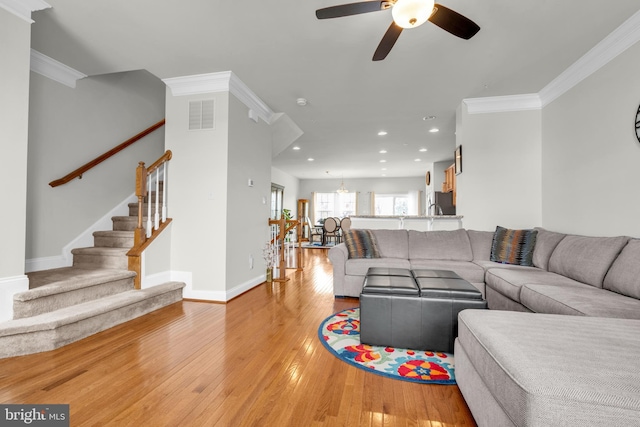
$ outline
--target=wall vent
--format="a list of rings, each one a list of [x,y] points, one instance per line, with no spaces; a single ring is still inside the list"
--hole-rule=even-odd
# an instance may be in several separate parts
[[[189,130],[210,130],[214,129],[214,99],[209,100],[193,101],[189,101]]]

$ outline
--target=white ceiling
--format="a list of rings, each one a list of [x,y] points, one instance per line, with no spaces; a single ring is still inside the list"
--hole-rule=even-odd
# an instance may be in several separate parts
[[[217,0],[46,0],[53,8],[33,13],[32,48],[88,75],[145,69],[162,79],[231,70],[274,111],[286,113],[304,133],[295,143],[301,150],[286,149],[272,160],[274,166],[299,178],[356,177],[403,177],[424,175],[428,163],[452,159],[455,142],[455,110],[464,98],[536,93],[640,9],[638,0],[618,0],[606,3],[599,0],[442,0],[442,4],[474,20],[482,29],[469,41],[459,39],[428,22],[418,28],[404,31],[387,59],[376,63],[370,59],[392,19],[390,10],[322,21],[316,19],[314,10],[351,1],[336,0],[238,0],[225,2]],[[295,103],[301,96],[309,101],[304,108]],[[427,132],[432,126],[441,130],[435,134]],[[436,119],[424,122],[423,117],[434,115]],[[381,129],[389,133],[383,137],[376,136]]]

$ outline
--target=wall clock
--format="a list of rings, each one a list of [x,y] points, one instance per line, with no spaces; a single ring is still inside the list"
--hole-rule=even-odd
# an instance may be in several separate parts
[[[640,142],[640,106],[639,106],[636,117],[635,127],[635,131],[638,142]]]
[[[430,171],[427,171],[425,177],[425,181],[427,186],[429,186],[430,185],[431,177]],[[639,113],[640,115],[640,111],[639,109]]]

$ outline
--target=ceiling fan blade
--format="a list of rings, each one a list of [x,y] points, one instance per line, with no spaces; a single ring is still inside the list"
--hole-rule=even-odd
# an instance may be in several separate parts
[[[481,28],[476,23],[462,15],[446,7],[436,3],[432,14],[428,20],[448,32],[456,36],[467,40],[474,36]]]
[[[389,9],[392,4],[388,1],[365,1],[362,2],[333,6],[316,10],[316,15],[318,19],[324,19],[340,17],[366,13]]]
[[[373,57],[373,61],[379,61],[385,59],[388,54],[391,50],[401,33],[403,28],[392,22],[390,26],[383,37],[376,50]]]

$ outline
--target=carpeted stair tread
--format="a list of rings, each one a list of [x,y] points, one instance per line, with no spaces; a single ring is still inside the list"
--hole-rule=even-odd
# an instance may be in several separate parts
[[[109,247],[128,248],[132,248],[134,244],[134,231],[112,230],[108,231],[97,231],[93,233],[94,243],[94,247]]]
[[[28,273],[29,282],[32,289],[14,295],[14,300],[27,301],[59,293],[90,287],[110,281],[120,280],[135,277],[136,273],[128,270],[102,269],[87,269],[75,267],[64,267],[58,269],[38,271],[39,272]]]
[[[130,248],[121,248],[99,247],[86,247],[84,248],[76,248],[71,250],[71,254],[76,255],[85,254],[90,255],[113,256],[119,256],[126,255]]]
[[[113,295],[96,300],[68,307],[48,313],[21,319],[10,320],[0,323],[0,337],[45,330],[52,330],[62,326],[78,322],[126,306],[135,304],[149,298],[183,288],[185,284],[181,282],[168,282],[157,286],[140,290],[133,290]]]

